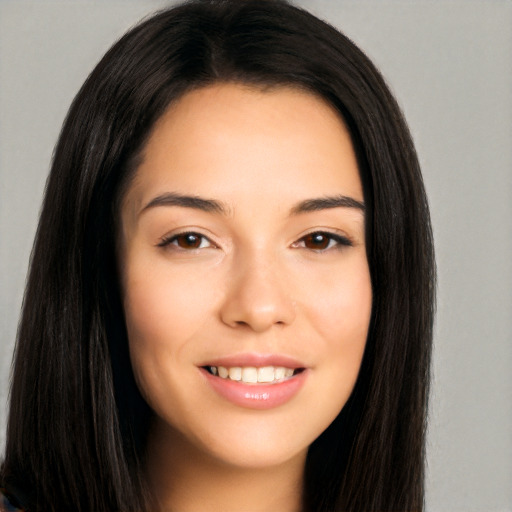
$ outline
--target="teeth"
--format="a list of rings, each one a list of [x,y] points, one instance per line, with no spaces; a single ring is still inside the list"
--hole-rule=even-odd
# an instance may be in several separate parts
[[[290,368],[269,366],[256,368],[257,367],[232,367],[228,368],[221,366],[212,366],[208,368],[213,375],[217,375],[222,378],[228,378],[234,381],[241,381],[245,383],[271,383],[275,381],[279,381],[293,376],[295,370]]]
[[[283,379],[285,377],[286,369],[282,367],[278,367],[274,369],[274,378],[277,380]]]
[[[274,367],[270,366],[268,367],[263,367],[258,369],[258,382],[272,382],[275,378],[275,374]]]
[[[257,376],[257,372],[258,374],[257,368],[253,367],[246,367],[242,369],[242,381],[246,383],[255,383],[258,381]]]
[[[231,367],[233,368],[229,368],[228,373],[229,371],[229,377],[231,380],[240,381],[242,378],[242,368],[238,367]]]

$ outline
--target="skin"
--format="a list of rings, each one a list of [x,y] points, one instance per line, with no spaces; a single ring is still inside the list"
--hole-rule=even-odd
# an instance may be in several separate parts
[[[265,91],[236,84],[218,84],[190,92],[170,107],[157,123],[144,150],[142,162],[122,202],[120,260],[124,304],[132,365],[139,389],[155,414],[149,440],[147,472],[158,510],[201,511],[215,510],[276,511],[299,511],[306,450],[339,413],[353,389],[363,355],[370,317],[372,294],[364,237],[364,210],[356,206],[321,206],[312,211],[297,211],[302,201],[341,195],[363,203],[363,194],[355,156],[347,129],[338,114],[321,99],[307,92],[281,87]],[[300,361],[308,374],[299,392],[284,404],[264,411],[234,405],[209,387],[199,367],[208,360],[242,353],[283,354]],[[165,194],[196,196],[221,203],[222,211],[212,211],[155,200]],[[306,235],[320,232],[342,236],[343,244],[323,234],[316,240]],[[178,233],[197,232],[192,244]]]

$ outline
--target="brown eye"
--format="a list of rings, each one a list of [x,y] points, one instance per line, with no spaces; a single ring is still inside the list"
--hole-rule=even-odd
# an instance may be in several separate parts
[[[293,244],[294,247],[302,247],[313,251],[320,252],[326,251],[332,249],[339,249],[345,246],[352,246],[352,242],[347,237],[333,233],[317,231],[308,234]]]
[[[318,250],[322,250],[326,249],[329,245],[331,241],[331,237],[328,236],[323,233],[311,233],[303,238],[304,246],[309,249]]]
[[[206,237],[198,233],[190,232],[178,234],[164,239],[158,244],[161,248],[167,246],[174,247],[185,250],[189,250],[207,248],[215,245]]]
[[[176,243],[180,248],[187,249],[195,249],[201,247],[202,237],[192,233],[185,234],[179,235],[175,237]]]

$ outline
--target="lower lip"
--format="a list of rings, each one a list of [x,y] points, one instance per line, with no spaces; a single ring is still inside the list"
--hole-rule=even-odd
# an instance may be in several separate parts
[[[308,371],[305,369],[299,373],[281,382],[270,384],[248,384],[213,375],[201,367],[201,371],[209,384],[215,392],[235,405],[242,407],[261,410],[274,408],[283,405],[292,399],[299,391],[303,385],[307,377]]]

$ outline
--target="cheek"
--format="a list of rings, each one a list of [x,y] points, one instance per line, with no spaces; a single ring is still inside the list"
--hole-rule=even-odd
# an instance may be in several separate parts
[[[141,391],[150,404],[154,406],[152,398],[165,391],[159,388],[166,382],[170,385],[180,368],[189,365],[197,333],[205,330],[205,325],[212,317],[212,312],[216,300],[215,283],[211,283],[201,272],[190,273],[180,269],[172,269],[165,259],[161,262],[152,260],[151,265],[135,262],[126,268],[124,287],[124,306],[129,345],[130,356],[135,377]]]
[[[309,286],[308,302],[306,308],[309,312],[310,322],[316,329],[322,339],[331,345],[333,350],[337,348],[344,350],[351,346],[355,348],[365,345],[372,308],[372,290],[368,266],[365,258],[354,258],[354,261],[347,265],[339,271],[332,271],[323,276],[316,276],[315,286]]]
[[[206,320],[209,316],[215,299],[212,285],[204,280],[204,276],[169,268],[165,264],[139,268],[129,268],[127,273],[130,277],[125,281],[124,292],[124,305],[126,320],[130,342],[135,342],[156,345],[162,344],[166,346],[185,343]]]
[[[348,399],[357,379],[366,344],[372,307],[372,292],[370,276],[366,260],[361,258],[338,273],[332,272],[323,279],[318,279],[315,293],[310,292],[307,306],[309,325],[313,327],[318,343],[316,350],[324,356],[318,376],[326,396],[330,398],[324,405],[332,419],[337,415]]]
[[[181,368],[190,366],[194,343],[198,332],[205,331],[205,325],[211,317],[216,299],[216,285],[210,281],[215,274],[211,272],[205,275],[200,271],[192,273],[179,268],[173,269],[165,259],[158,261],[152,260],[150,265],[143,257],[128,262],[124,270],[123,299],[131,362],[136,381],[142,394],[153,410],[159,411],[172,395],[174,404],[180,403],[185,376],[180,373]]]

